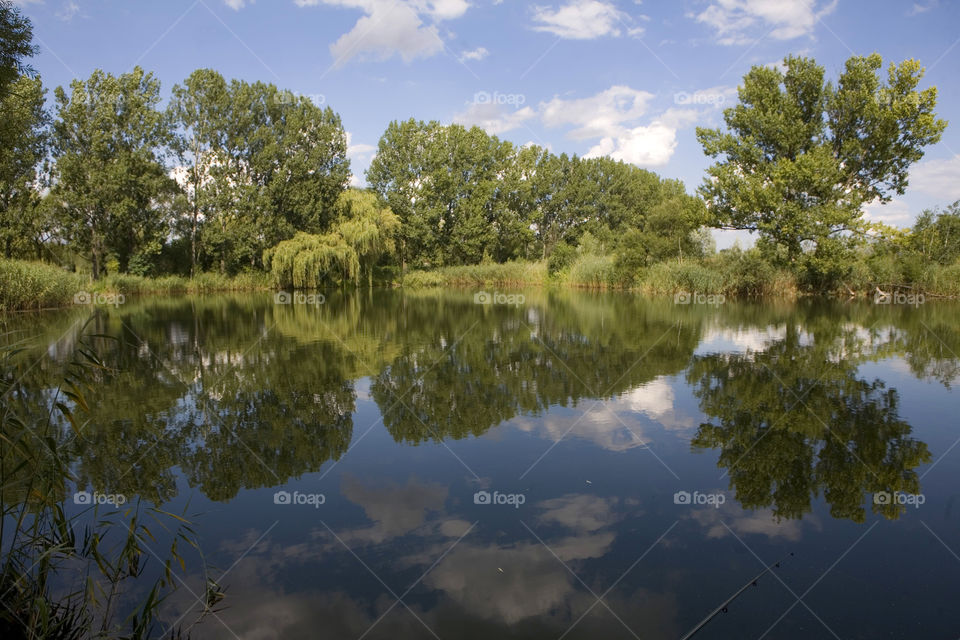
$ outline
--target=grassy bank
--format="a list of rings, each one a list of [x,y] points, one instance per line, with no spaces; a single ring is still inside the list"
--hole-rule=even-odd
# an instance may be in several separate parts
[[[222,291],[247,291],[272,289],[267,274],[242,274],[232,277],[209,273],[201,274],[193,278],[170,276],[151,278],[129,275],[112,275],[95,282],[55,266],[42,263],[0,259],[0,312],[8,312],[55,308],[74,304],[74,298],[78,293],[135,295],[158,294],[208,293]]]
[[[519,262],[443,268],[427,271],[412,271],[395,283],[410,289],[451,286],[502,287],[522,287],[552,285],[580,288],[627,290],[653,296],[667,296],[682,292],[720,294],[730,298],[761,298],[794,299],[803,295],[851,296],[870,297],[878,287],[885,291],[911,291],[931,297],[960,298],[960,264],[945,266],[934,263],[912,270],[903,265],[876,261],[859,261],[854,263],[846,275],[837,279],[837,284],[818,290],[804,284],[801,277],[787,270],[775,267],[763,259],[757,251],[723,251],[702,260],[660,262],[638,270],[625,270],[613,256],[580,255],[566,268],[550,273],[546,262]]]

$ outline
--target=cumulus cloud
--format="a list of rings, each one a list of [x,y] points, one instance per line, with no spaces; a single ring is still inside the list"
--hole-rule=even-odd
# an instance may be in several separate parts
[[[542,119],[546,126],[555,127],[565,125],[574,125],[575,129],[569,133],[573,139],[586,139],[607,135],[625,123],[639,118],[646,113],[649,101],[655,96],[650,93],[633,89],[627,86],[615,85],[606,90],[588,98],[566,100],[556,97],[546,103],[541,104]]]
[[[909,183],[911,191],[919,191],[951,202],[960,199],[960,154],[947,159],[936,159],[920,162],[911,170]]]
[[[439,32],[438,23],[462,16],[470,6],[465,0],[295,0],[295,4],[301,7],[316,6],[320,4],[362,10],[365,15],[358,19],[353,28],[329,46],[338,67],[355,57],[368,57],[379,60],[385,60],[396,54],[408,62],[416,58],[429,57],[443,50],[444,44]]]
[[[498,135],[522,126],[525,122],[536,117],[536,112],[530,107],[513,110],[508,109],[502,105],[490,102],[484,103],[474,102],[464,111],[454,116],[453,121],[468,127],[479,126],[492,135]]]
[[[717,0],[700,13],[693,16],[696,21],[707,25],[713,28],[718,38],[717,43],[724,45],[740,45],[754,42],[758,37],[766,35],[777,40],[788,40],[811,34],[818,20],[834,11],[837,5],[838,0],[823,3],[816,0]]]
[[[238,11],[245,7],[247,3],[247,0],[224,0],[224,4],[235,11]],[[250,0],[250,4],[254,4],[256,0]]]
[[[468,60],[479,61],[484,59],[489,55],[489,51],[484,47],[479,47],[472,50],[462,52],[459,57],[460,61],[464,61]]]
[[[876,200],[864,206],[864,214],[867,219],[874,222],[880,222],[888,225],[899,226],[909,226],[913,216],[910,208],[903,200],[892,200],[888,203],[884,204]]]
[[[573,0],[558,8],[539,6],[535,7],[533,19],[536,24],[533,30],[548,32],[566,39],[592,39],[605,36],[621,36],[621,30],[630,18],[610,3],[596,0]],[[631,28],[631,33],[636,32]]]

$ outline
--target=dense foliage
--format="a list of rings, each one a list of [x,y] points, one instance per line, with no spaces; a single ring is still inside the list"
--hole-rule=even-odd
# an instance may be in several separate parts
[[[503,141],[479,128],[411,120],[389,123],[366,176],[370,190],[352,189],[346,134],[338,113],[271,84],[226,79],[212,69],[199,69],[174,88],[163,106],[159,80],[139,67],[116,76],[99,70],[56,91],[53,114],[44,109],[45,88],[25,62],[33,53],[30,24],[13,5],[0,2],[5,51],[0,52],[0,243],[5,258],[40,260],[92,277],[262,273],[268,272],[276,286],[305,288],[374,281],[428,283],[447,279],[415,272],[518,262],[536,263],[525,271],[579,286],[628,287],[667,292],[696,286],[745,295],[808,292],[871,292],[877,287],[920,287],[932,293],[955,295],[960,207],[920,215],[913,230],[896,230],[864,220],[864,205],[905,192],[909,168],[941,135],[946,123],[936,118],[936,88],[918,89],[924,70],[913,60],[891,65],[883,80],[879,55],[851,58],[834,84],[812,59],[789,56],[781,67],[753,67],[739,89],[739,103],[724,111],[725,129],[697,130],[706,155],[716,159],[697,195],[688,194],[682,183],[607,157],[583,158]],[[715,253],[710,227],[755,232],[756,248]]]

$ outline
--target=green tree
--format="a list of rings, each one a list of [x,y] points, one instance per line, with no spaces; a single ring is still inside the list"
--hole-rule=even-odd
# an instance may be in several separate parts
[[[30,66],[24,60],[37,54],[38,48],[32,43],[32,25],[29,19],[24,16],[16,5],[9,0],[0,0],[0,97],[4,96],[18,78],[22,75],[31,76],[35,73]]]
[[[311,234],[299,231],[292,239],[283,241],[264,252],[264,263],[278,286],[311,289],[334,283],[357,282],[363,274],[367,274],[368,284],[372,287],[372,271],[378,260],[395,249],[395,237],[400,227],[399,217],[380,205],[375,194],[366,191],[349,190],[340,196],[337,207],[340,216],[330,231],[324,234]]]
[[[889,67],[885,84],[876,74],[883,64],[880,55],[850,58],[836,85],[824,81],[824,69],[809,58],[788,56],[784,62],[785,69],[756,66],[748,72],[739,91],[739,104],[723,112],[727,130],[698,128],[697,135],[707,155],[720,160],[707,170],[708,176],[700,190],[708,205],[715,227],[759,232],[761,246],[781,263],[797,266],[804,251],[824,250],[833,260],[844,255],[842,239],[862,231],[862,206],[876,199],[887,202],[893,193],[902,194],[907,185],[908,167],[922,157],[924,147],[939,140],[946,123],[935,118],[936,88],[916,90],[924,71],[913,59]]]
[[[219,73],[208,69],[199,69],[191,74],[182,85],[174,86],[168,110],[171,119],[179,128],[173,145],[181,165],[176,174],[183,189],[184,206],[180,208],[184,215],[179,230],[190,241],[191,276],[197,273],[203,222],[213,215],[212,209],[216,194],[215,167],[223,162],[225,129],[229,116],[229,99],[227,83]]]
[[[951,265],[960,260],[960,201],[956,201],[944,210],[924,211],[917,219],[908,238],[909,246],[922,257],[924,263],[935,262],[944,265]]]
[[[48,117],[44,109],[44,91],[40,79],[21,76],[11,86],[10,90],[0,95],[0,240],[5,258],[11,258],[15,252],[23,254],[25,246],[42,231],[40,216],[40,199],[38,191],[38,169],[47,149],[47,129]]]
[[[115,256],[123,272],[140,251],[153,252],[168,229],[164,203],[173,192],[175,184],[168,176],[161,155],[170,138],[168,121],[158,109],[160,84],[152,75],[137,67],[133,71],[117,76],[97,70],[86,80],[73,80],[70,95],[60,86],[56,91],[57,118],[54,123],[53,147],[54,165],[52,194],[66,236],[78,249],[89,253],[94,279],[102,275],[107,254]]]

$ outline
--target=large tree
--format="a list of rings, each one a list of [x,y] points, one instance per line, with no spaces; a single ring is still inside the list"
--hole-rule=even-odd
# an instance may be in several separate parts
[[[67,238],[78,248],[89,253],[94,278],[101,277],[108,254],[117,260],[121,271],[125,271],[131,261],[156,252],[168,229],[163,201],[172,193],[173,182],[168,176],[160,155],[171,139],[167,120],[158,109],[160,84],[153,76],[136,67],[133,71],[117,76],[97,70],[86,80],[73,80],[69,96],[61,86],[56,89],[57,117],[54,123],[53,145],[55,164],[52,195]]]
[[[334,220],[337,199],[346,187],[350,174],[346,150],[346,135],[339,116],[330,109],[317,106],[309,99],[261,82],[225,81],[216,71],[200,69],[175,88],[169,111],[178,128],[179,173],[187,202],[184,228],[191,239],[194,270],[203,253],[224,271],[259,266],[263,250],[299,231],[318,233],[326,231]]]
[[[39,218],[41,209],[38,185],[38,168],[46,152],[47,142],[46,126],[48,118],[44,108],[44,91],[40,79],[21,76],[6,93],[0,94],[0,240],[4,257],[10,258],[16,253],[23,253],[42,231]]]
[[[935,117],[936,89],[916,90],[924,71],[918,62],[910,60],[889,67],[885,83],[877,74],[883,64],[880,55],[850,58],[836,84],[825,81],[823,68],[807,57],[786,57],[783,68],[756,66],[749,71],[739,89],[739,104],[724,111],[727,130],[698,128],[697,135],[707,155],[718,160],[710,169],[700,192],[708,203],[714,227],[759,232],[760,246],[781,263],[795,265],[805,252],[836,254],[837,247],[862,229],[862,205],[875,200],[888,201],[893,194],[902,194],[907,185],[908,167],[922,157],[924,147],[938,141],[947,123]]]

